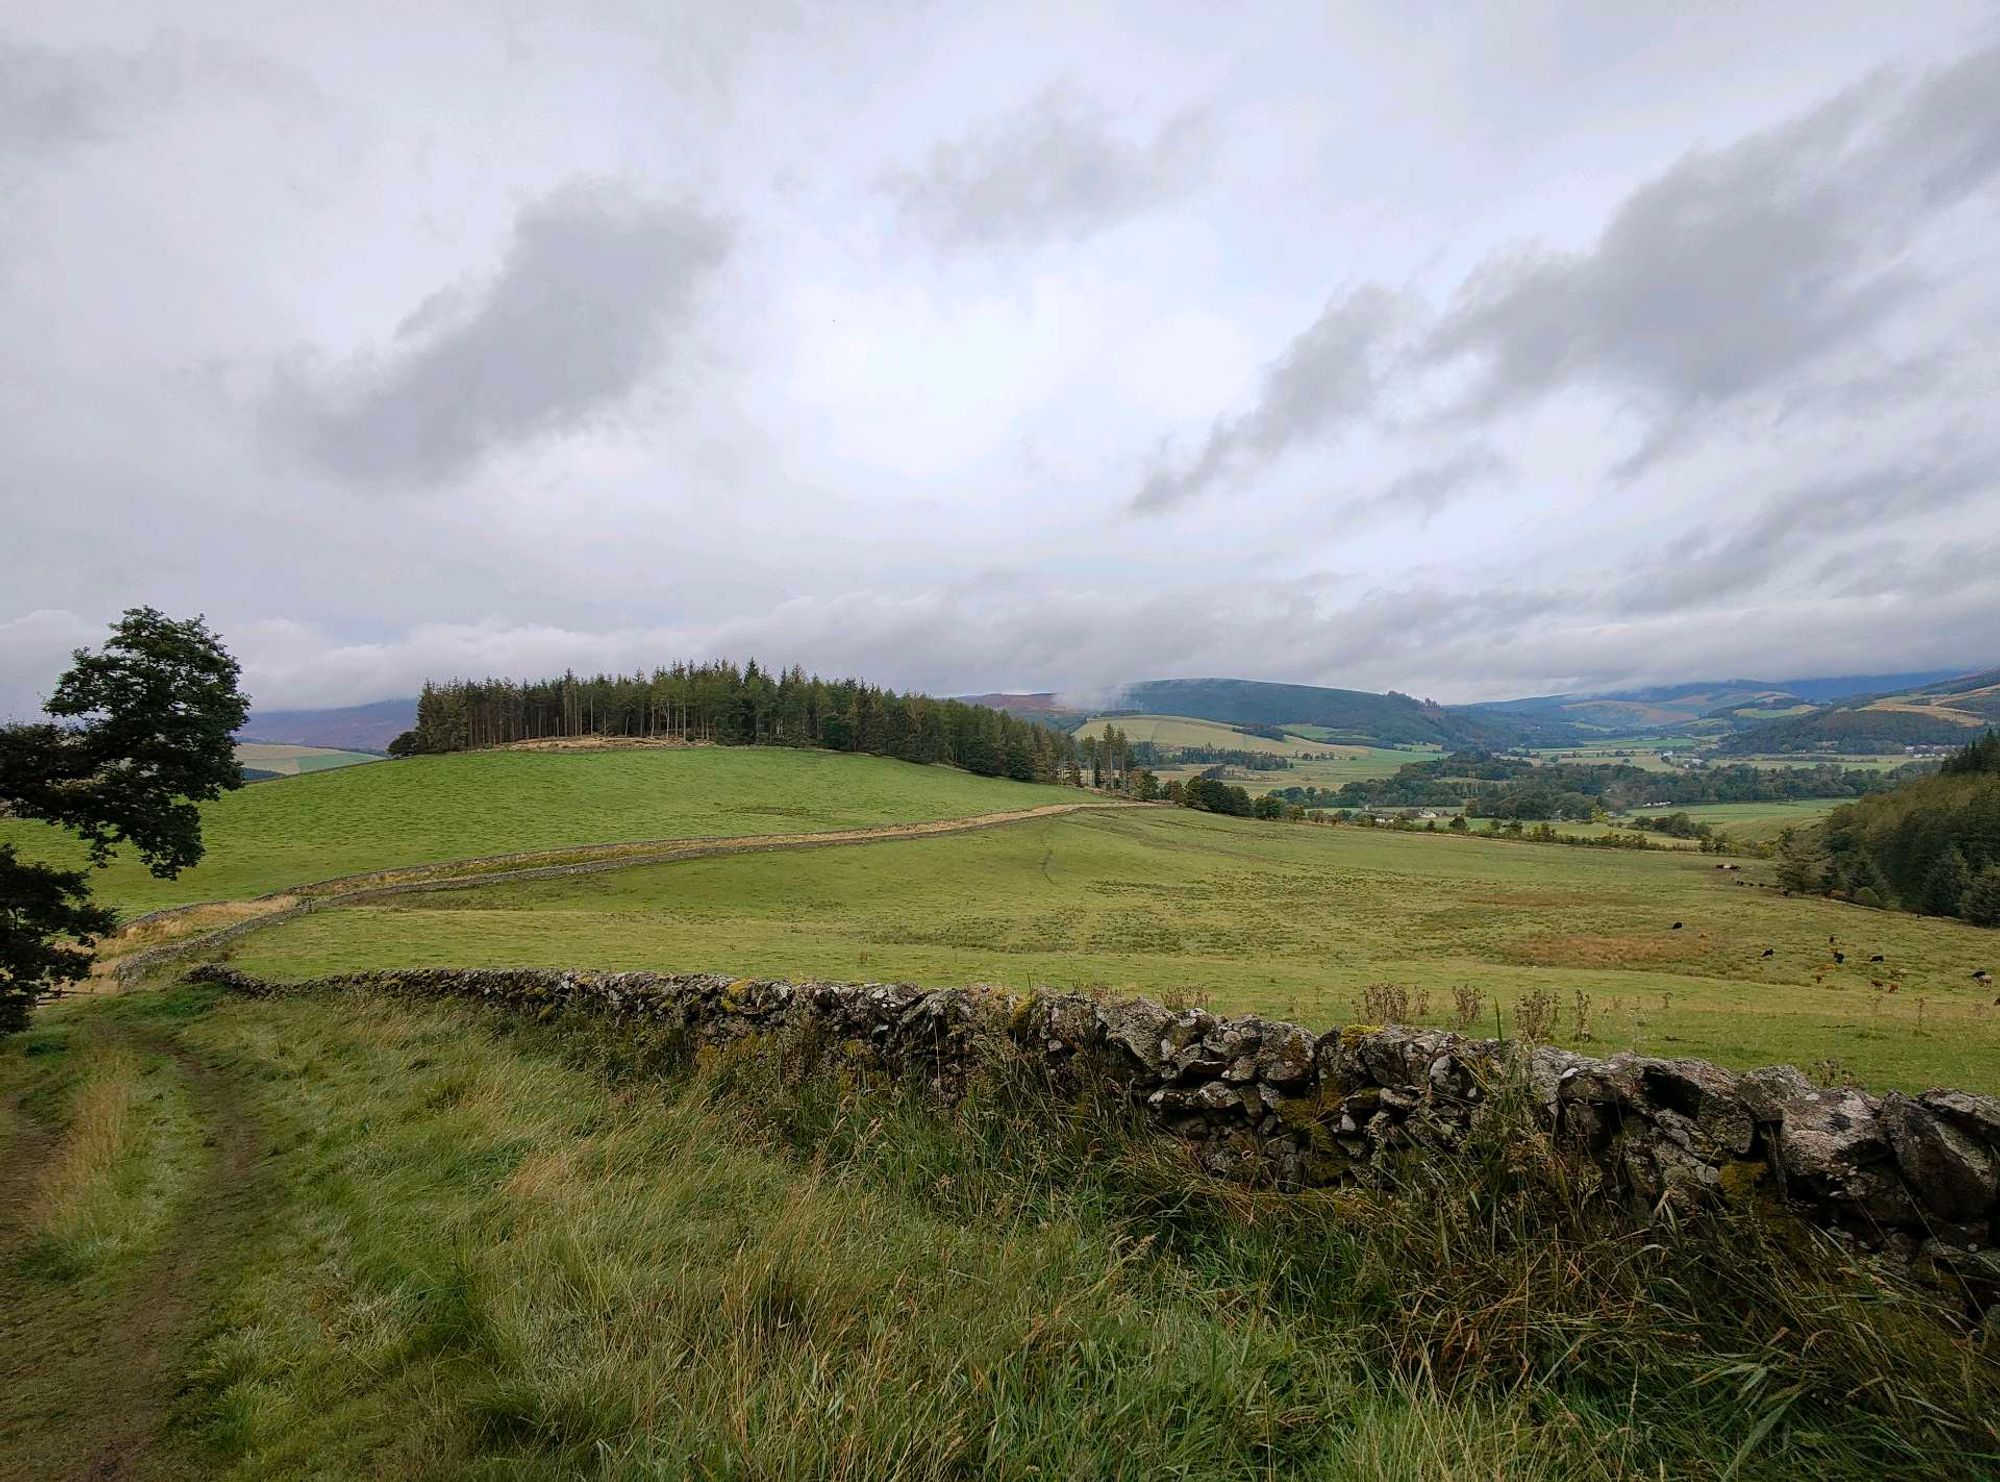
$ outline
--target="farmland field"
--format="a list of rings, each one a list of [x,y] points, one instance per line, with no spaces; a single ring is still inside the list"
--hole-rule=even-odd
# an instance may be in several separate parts
[[[276,743],[238,742],[235,748],[236,761],[244,767],[289,776],[375,762],[384,759],[372,753]]]
[[[1292,756],[1300,753],[1329,754],[1361,749],[1334,745],[1299,736],[1282,741],[1241,731],[1223,723],[1178,716],[1148,715],[1096,716],[1077,727],[1077,736],[1100,735],[1106,725],[1114,726],[1135,742],[1150,742],[1163,747],[1208,747]]]
[[[1443,1023],[1460,984],[1479,991],[1486,1031],[1496,1002],[1510,1022],[1520,996],[1546,989],[1563,1005],[1559,1042],[1713,1058],[1731,1065],[1834,1060],[1877,1087],[1952,1084],[2000,1091],[2000,1011],[1969,977],[1996,956],[1994,935],[1963,924],[1778,895],[1763,863],[1718,872],[1711,858],[1245,821],[1163,808],[1035,821],[982,833],[789,854],[723,857],[559,881],[520,882],[323,911],[243,939],[234,960],[251,973],[294,978],[375,966],[521,964],[1042,986],[1208,995],[1220,1009],[1266,1011],[1321,1025],[1356,1020],[1363,986],[1387,981],[1428,996],[1405,1017]],[[1585,1041],[1574,1019],[1578,993],[1589,999]],[[1840,938],[1849,963],[1832,965],[1828,935]]]
[[[198,901],[242,899],[294,885],[362,871],[522,851],[635,840],[809,832],[948,818],[1078,800],[1078,790],[1026,784],[871,756],[740,748],[656,749],[596,752],[485,752],[338,769],[244,788],[202,808],[207,859],[175,881],[153,880],[127,849],[94,883],[99,897],[129,913]],[[15,842],[31,856],[80,865],[82,847],[42,824],[0,819],[0,842]]]
[[[1389,778],[1406,763],[1436,758],[1440,753],[1436,748],[1383,748],[1342,745],[1328,748],[1307,759],[1294,761],[1290,767],[1281,771],[1244,773],[1240,777],[1233,768],[1229,780],[1240,783],[1253,795],[1294,786],[1333,789],[1351,782]],[[1195,765],[1163,767],[1157,770],[1163,779],[1186,778],[1204,769]]]
[[[1659,816],[1672,813],[1685,813],[1693,822],[1706,823],[1739,841],[1753,843],[1773,839],[1784,827],[1798,827],[1815,823],[1851,799],[1803,799],[1786,801],[1675,805],[1643,810],[1633,816]]]

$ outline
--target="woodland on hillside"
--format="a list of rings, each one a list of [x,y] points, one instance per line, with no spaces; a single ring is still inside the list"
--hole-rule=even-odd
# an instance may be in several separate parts
[[[419,698],[417,725],[390,744],[392,756],[452,752],[555,738],[620,737],[695,744],[809,747],[955,765],[976,774],[1050,783],[1080,781],[1079,746],[1068,734],[988,707],[890,690],[854,679],[824,680],[796,666],[777,672],[752,661],[740,668],[731,662],[681,663],[634,675],[563,676],[539,681],[465,680],[426,683]]]
[[[1803,893],[1829,893],[1871,906],[1895,906],[1929,915],[1957,917],[1981,926],[2000,927],[2000,733],[1991,731],[1944,762],[1937,772],[1837,809],[1820,828],[1787,832],[1780,840],[1780,879],[1787,889]]]

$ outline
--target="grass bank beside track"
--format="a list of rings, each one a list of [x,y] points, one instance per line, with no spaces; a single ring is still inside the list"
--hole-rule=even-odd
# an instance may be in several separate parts
[[[670,1049],[586,1021],[539,1024],[475,1006],[318,995],[253,1001],[182,989],[58,1008],[0,1049],[0,1103],[35,1131],[43,1167],[82,1086],[126,1077],[137,1053],[181,1077],[202,1144],[148,1249],[189,1254],[140,1286],[7,1268],[31,1300],[4,1308],[8,1356],[33,1352],[38,1393],[79,1396],[60,1425],[17,1404],[0,1425],[0,1475],[60,1475],[75,1460],[128,1475],[216,1477],[1273,1478],[1976,1477],[1997,1461],[2000,1376],[1989,1350],[1916,1293],[1732,1216],[1646,1237],[1512,1139],[1471,1148],[1449,1176],[1411,1182],[1400,1194],[1263,1195],[1212,1183],[1169,1154],[1123,1141],[1116,1118],[1001,1083],[947,1108],[918,1092],[738,1054],[684,1066]],[[116,1365],[146,1371],[128,1336],[144,1312],[157,1381],[91,1401]]]

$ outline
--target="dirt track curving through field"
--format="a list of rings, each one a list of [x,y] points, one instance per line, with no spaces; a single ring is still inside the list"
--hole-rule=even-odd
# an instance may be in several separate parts
[[[497,883],[555,878],[740,853],[831,847],[958,834],[1086,811],[1145,806],[1106,800],[1055,804],[973,816],[818,832],[626,842],[471,858],[362,873],[292,887],[249,901],[206,902],[142,916],[106,945],[114,950],[122,941],[128,950],[99,962],[97,978],[128,982],[155,968],[207,951],[241,936],[322,908],[375,901],[408,894],[474,888]]]

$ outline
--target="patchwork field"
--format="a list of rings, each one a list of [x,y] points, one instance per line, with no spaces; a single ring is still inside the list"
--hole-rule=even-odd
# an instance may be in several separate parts
[[[289,776],[381,761],[383,758],[371,753],[275,743],[239,742],[235,748],[236,760],[244,767]]]
[[[1209,747],[1285,755],[1304,753],[1329,754],[1365,749],[1337,746],[1300,735],[1282,741],[1245,732],[1226,724],[1187,717],[1155,715],[1105,715],[1091,718],[1077,729],[1078,736],[1100,735],[1107,724],[1115,727],[1136,742],[1150,742],[1165,747]]]
[[[740,748],[660,749],[581,753],[487,752],[337,769],[238,790],[203,808],[207,859],[175,881],[153,880],[128,850],[95,880],[98,896],[128,913],[208,900],[234,900],[357,872],[515,852],[624,841],[824,831],[967,816],[1078,800],[1077,790],[1037,786],[871,756]],[[39,823],[0,819],[0,842],[14,842],[28,855],[80,867],[84,852],[74,841]]]
[[[1733,1065],[1831,1061],[1878,1087],[1948,1084],[2000,1090],[2000,1010],[1969,976],[1998,957],[1993,934],[1960,924],[1778,895],[1763,864],[1726,872],[1696,854],[1603,851],[1387,831],[1262,824],[1163,808],[1035,821],[976,834],[773,855],[723,857],[566,880],[504,884],[319,912],[241,940],[233,960],[254,974],[297,978],[373,966],[506,964],[720,971],[732,974],[1072,987],[1208,998],[1224,1009],[1256,1009],[1322,1025],[1391,1016],[1358,1004],[1368,984],[1391,983],[1410,991],[1405,1020],[1448,1022],[1456,987],[1479,994],[1478,1028],[1490,1033],[1496,1001],[1511,1033],[1524,996],[1543,990],[1560,1004],[1557,1042],[1709,1057]],[[1838,937],[1847,965],[1832,964],[1828,936]],[[1583,1026],[1576,1022],[1577,994],[1589,1000]]]
[[[1785,827],[1799,827],[1815,823],[1850,799],[1803,799],[1803,800],[1674,806],[1646,810],[1632,816],[1659,815],[1683,812],[1696,823],[1707,823],[1738,841],[1753,843],[1771,840]]]

